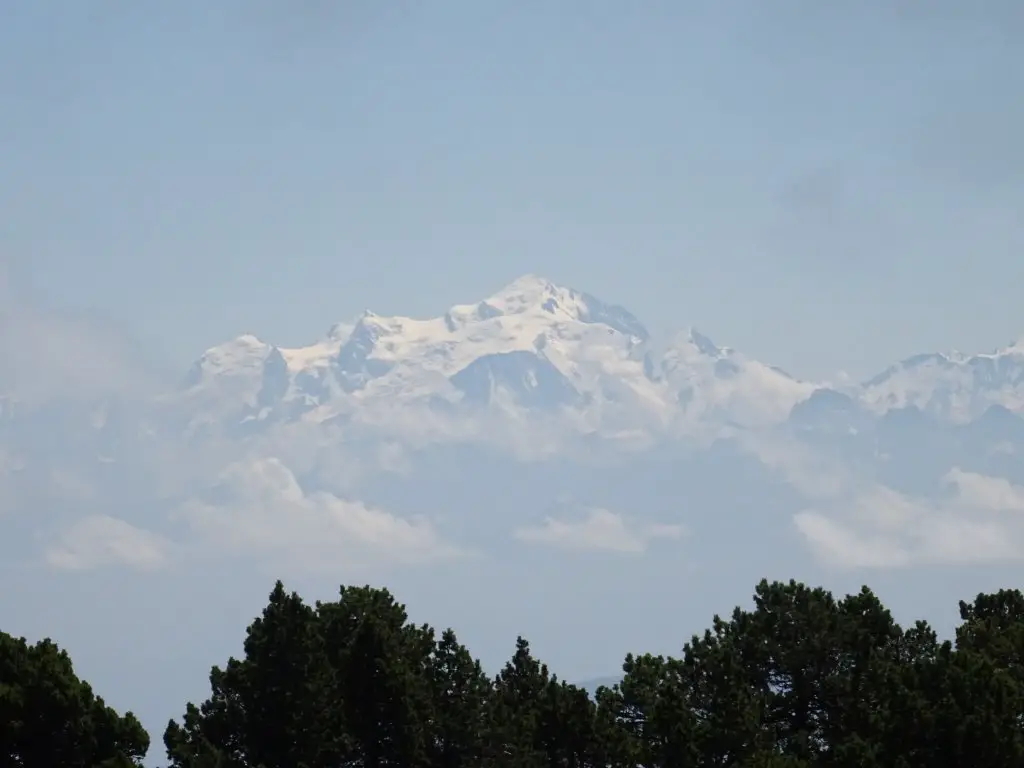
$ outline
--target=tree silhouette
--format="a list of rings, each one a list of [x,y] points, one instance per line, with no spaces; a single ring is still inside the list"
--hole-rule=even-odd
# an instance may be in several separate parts
[[[149,738],[139,722],[131,713],[119,715],[94,694],[90,686],[76,676],[70,657],[49,639],[31,645],[24,639],[0,632],[0,764],[22,768],[53,768],[57,766],[72,768],[117,768],[139,765],[148,750]]]
[[[171,765],[192,768],[333,768],[337,766],[425,768],[810,768],[999,768],[1024,762],[1024,596],[1006,590],[960,604],[962,622],[953,641],[942,642],[924,621],[903,630],[869,588],[838,600],[829,592],[793,581],[757,584],[751,608],[736,608],[727,619],[715,616],[709,629],[684,644],[678,657],[629,654],[620,684],[600,688],[594,697],[560,679],[532,654],[528,640],[518,637],[513,655],[492,679],[449,629],[438,635],[428,626],[410,624],[405,609],[386,589],[343,587],[337,600],[309,606],[277,584],[261,617],[248,628],[243,657],[211,672],[211,697],[199,706],[188,704],[181,726],[172,721],[164,734]]]

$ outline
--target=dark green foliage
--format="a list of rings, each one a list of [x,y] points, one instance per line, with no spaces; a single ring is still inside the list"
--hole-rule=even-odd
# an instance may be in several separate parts
[[[443,768],[463,768],[480,765],[484,760],[491,688],[491,683],[477,660],[473,659],[468,650],[458,642],[454,633],[449,629],[444,632],[430,661],[429,674],[433,718],[432,727],[434,737],[429,746],[431,760],[429,764]]]
[[[48,639],[31,646],[24,640],[0,632],[0,766],[16,766],[20,768],[123,768],[139,765],[149,746],[149,738],[136,718],[130,713],[120,716],[95,695],[89,685],[76,676],[69,656]]]
[[[554,676],[519,637],[512,657],[492,680],[450,629],[437,636],[430,626],[410,624],[404,607],[385,589],[342,587],[337,600],[310,606],[277,582],[262,615],[248,628],[241,657],[211,671],[211,696],[198,707],[189,703],[181,723],[169,722],[164,738],[170,765],[182,768],[602,768],[995,768],[1024,765],[1024,595],[1008,589],[960,604],[961,623],[953,641],[940,642],[924,621],[903,630],[868,588],[837,601],[829,592],[800,584],[760,582],[750,609],[738,609],[686,643],[679,657],[628,655],[619,685],[599,689],[594,697]],[[33,645],[0,633],[0,766],[108,768],[139,766],[149,739],[133,715],[119,716],[75,676],[69,657],[49,640]]]
[[[839,600],[825,591],[797,583],[760,582],[751,609],[738,609],[686,643],[679,657],[628,655],[621,684],[599,689],[594,697],[552,675],[521,637],[505,667],[491,680],[450,629],[438,638],[429,626],[415,626],[387,590],[343,587],[337,601],[309,606],[277,584],[264,614],[249,627],[244,656],[211,673],[212,696],[198,708],[189,704],[182,725],[171,722],[164,737],[172,766],[203,768],[325,768],[339,766],[425,768],[920,768],[997,768],[1024,764],[1024,596],[1007,590],[963,604],[955,642],[941,642],[923,621],[904,631],[868,588]]]
[[[244,645],[245,660],[230,659],[224,669],[214,668],[210,676],[212,696],[198,708],[189,704],[181,727],[171,722],[164,736],[169,755],[173,765],[234,768],[245,766],[311,766],[320,754],[336,749],[326,720],[337,704],[329,700],[330,675],[324,659],[322,639],[314,611],[295,594],[288,595],[278,581],[262,616],[249,627]]]

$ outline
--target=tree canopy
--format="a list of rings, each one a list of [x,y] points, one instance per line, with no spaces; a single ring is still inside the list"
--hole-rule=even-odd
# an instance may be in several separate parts
[[[491,678],[450,629],[441,633],[409,622],[404,608],[386,589],[342,588],[336,601],[308,605],[278,582],[263,613],[248,629],[243,656],[211,671],[211,697],[199,706],[189,705],[180,724],[172,720],[164,735],[169,758],[175,768],[316,768],[332,766],[583,768],[590,766],[805,768],[915,768],[1024,765],[1024,598],[1018,591],[1004,591],[960,604],[961,622],[954,640],[941,642],[924,621],[904,630],[869,589],[837,600],[828,591],[799,584],[762,581],[755,589],[753,608],[737,610],[685,644],[678,657],[629,654],[624,661],[622,682],[590,694],[561,680],[533,656],[528,641],[518,637],[511,659]]]
[[[140,764],[149,747],[149,737],[137,719],[130,713],[120,716],[93,693],[91,687],[75,675],[69,655],[48,639],[32,645],[23,639],[0,632],[0,765],[24,768],[123,768]]]
[[[248,627],[240,657],[210,671],[210,696],[168,724],[163,737],[170,768],[632,768],[1001,768],[1024,765],[1024,595],[1013,589],[982,595],[959,605],[961,621],[953,638],[941,642],[925,621],[903,629],[869,589],[838,599],[824,589],[764,580],[755,589],[752,606],[712,620],[710,628],[686,642],[677,656],[626,655],[619,684],[589,692],[558,678],[520,636],[507,662],[492,677],[449,628],[441,632],[411,622],[403,605],[386,589],[343,586],[335,600],[310,604],[277,582],[261,615]],[[36,644],[0,634],[0,768],[139,766],[150,740],[131,713],[119,716],[75,676],[69,657],[48,639]]]

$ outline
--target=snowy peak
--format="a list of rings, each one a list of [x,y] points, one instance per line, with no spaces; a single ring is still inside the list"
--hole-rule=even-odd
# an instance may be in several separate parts
[[[530,316],[547,320],[579,320],[581,315],[586,313],[586,308],[579,293],[574,290],[557,286],[547,279],[534,275],[526,275],[515,280],[484,300],[474,304],[455,305],[444,316],[447,329],[453,333],[468,325],[505,316]]]
[[[632,336],[644,341],[649,338],[649,333],[635,316],[620,306],[604,302],[590,294],[571,288],[559,286],[545,278],[531,274],[518,278],[485,300],[478,306],[495,315],[529,315],[556,321],[578,322],[588,324],[604,324],[625,335]],[[466,311],[464,307],[455,307],[451,313]]]
[[[212,372],[230,370],[235,370],[257,364],[267,355],[272,348],[270,344],[251,334],[244,334],[224,344],[213,347],[207,350],[198,362]]]
[[[763,424],[785,418],[791,407],[814,389],[716,343],[693,328],[665,345],[655,343],[642,323],[626,309],[536,275],[524,275],[477,303],[456,305],[437,318],[383,317],[367,310],[352,323],[337,323],[317,343],[301,348],[277,348],[253,336],[243,336],[207,351],[194,367],[184,394],[190,402],[203,404],[204,414],[214,413],[219,398],[225,419],[263,424],[294,420],[371,419],[377,424],[390,418],[419,419],[453,419],[483,409],[515,420],[565,418],[576,428],[593,432],[609,425],[628,430],[642,424],[673,428],[709,418],[734,424]]]
[[[579,321],[589,313],[584,294],[573,289],[559,286],[540,276],[534,275],[525,275],[513,281],[491,296],[485,299],[484,303],[503,315],[524,315],[549,316],[553,319]]]
[[[861,388],[864,401],[873,411],[882,412],[898,408],[914,407],[939,418],[962,423],[977,418],[993,405],[1000,405],[1016,412],[1024,411],[1024,339],[994,352],[968,355],[957,352],[920,354],[904,360],[864,383]]]
[[[220,378],[244,376],[259,372],[274,347],[251,334],[244,334],[232,340],[206,350],[189,372],[184,383],[185,388],[195,387],[202,382]]]
[[[486,299],[485,303],[503,314],[513,314],[536,313],[544,311],[554,314],[560,313],[567,317],[577,318],[572,308],[578,304],[574,290],[557,286],[547,279],[537,275],[528,274],[514,280]]]
[[[785,419],[794,405],[806,399],[817,388],[814,384],[797,380],[773,367],[747,357],[728,347],[720,347],[694,327],[677,334],[656,358],[649,355],[646,361],[646,375],[656,382],[663,382],[671,389],[678,404],[688,414],[696,413],[703,417],[712,414],[732,423],[754,426],[768,425]]]

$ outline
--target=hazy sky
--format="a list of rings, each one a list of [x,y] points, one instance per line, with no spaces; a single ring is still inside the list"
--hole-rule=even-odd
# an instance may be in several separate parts
[[[63,404],[3,436],[28,462],[0,475],[0,569],[18,571],[31,590],[0,590],[0,629],[67,643],[81,672],[118,707],[138,708],[157,742],[166,718],[206,690],[207,667],[237,650],[242,628],[263,603],[278,564],[259,545],[222,558],[222,542],[181,524],[179,512],[224,508],[226,534],[280,530],[263,539],[305,566],[304,534],[333,559],[332,540],[293,521],[319,503],[333,521],[341,505],[365,522],[364,502],[401,522],[425,511],[443,530],[493,549],[487,558],[397,572],[385,581],[437,627],[452,623],[491,667],[511,653],[519,631],[568,678],[612,674],[626,650],[671,651],[741,599],[761,575],[820,583],[831,562],[813,568],[800,523],[835,541],[841,523],[862,536],[852,556],[886,557],[875,529],[954,554],[1021,550],[1019,517],[985,518],[990,509],[1019,510],[1024,486],[1013,457],[974,451],[970,459],[996,468],[950,466],[947,443],[911,419],[900,463],[885,454],[863,474],[796,451],[766,465],[726,451],[583,471],[564,461],[515,463],[474,449],[423,451],[416,481],[397,485],[380,455],[381,472],[357,488],[361,448],[326,430],[308,446],[299,431],[264,449],[291,462],[287,483],[224,500],[211,472],[250,444],[207,445],[193,457],[177,443],[126,442],[120,464],[97,459],[75,403],[93,404],[97,393],[150,391],[138,357],[163,360],[178,375],[209,346],[246,332],[286,346],[308,343],[363,310],[425,317],[485,297],[524,272],[538,273],[632,309],[655,333],[695,325],[712,338],[798,375],[867,377],[903,357],[931,350],[987,351],[1024,335],[1024,0],[578,0],[219,0],[11,2],[0,11],[0,390]],[[551,551],[510,534],[567,494],[628,549],[613,514],[684,527],[647,554]],[[1012,560],[974,579],[946,564],[869,575],[905,619],[928,615],[948,632],[960,596],[1019,581],[1020,563]],[[168,571],[59,571],[39,553],[84,536],[86,553],[146,566],[146,540],[127,536],[131,526],[168,537]],[[990,493],[988,506],[929,496],[933,471]],[[293,582],[304,593],[325,598],[339,580],[363,582],[363,571],[344,570]],[[143,434],[127,406],[111,411],[111,434]],[[859,571],[831,579],[833,589],[855,589],[867,576]],[[811,490],[782,474],[788,460]],[[353,552],[364,541],[339,529]],[[276,477],[256,462],[252,477]]]
[[[904,355],[934,349],[990,350],[1024,333],[1019,287],[1024,283],[1024,5],[1017,0],[657,2],[364,2],[243,0],[131,3],[7,3],[0,30],[0,250],[18,293],[60,307],[96,311],[183,367],[207,346],[246,331],[286,345],[312,341],[332,323],[369,307],[380,313],[438,314],[452,303],[480,299],[520,273],[535,272],[629,307],[656,331],[695,324],[715,339],[802,375],[868,375]]]

